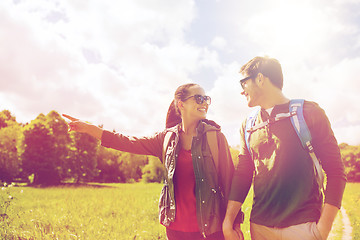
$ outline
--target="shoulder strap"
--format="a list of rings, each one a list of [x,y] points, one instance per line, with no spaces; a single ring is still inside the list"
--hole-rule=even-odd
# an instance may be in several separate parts
[[[249,144],[250,136],[252,131],[252,127],[255,125],[255,121],[257,117],[260,110],[260,108],[257,108],[251,112],[247,118],[246,123],[244,135],[245,135],[245,142],[248,150],[251,156],[250,144],[249,146]]]
[[[304,148],[308,149],[309,144],[311,144],[311,135],[304,118],[303,113],[303,108],[304,100],[302,99],[292,99],[291,101],[290,99],[289,110],[291,112],[293,112],[297,113],[292,115],[291,120],[293,126]]]
[[[166,132],[163,143],[162,156],[162,162],[165,163],[165,157],[167,148],[169,144],[171,138],[173,134],[173,132],[171,131],[167,131],[169,132]]]
[[[304,99],[294,99],[290,101],[289,108],[290,113],[297,113],[295,114],[291,114],[291,121],[294,128],[301,142],[303,147],[308,150],[309,154],[312,159],[314,165],[314,169],[318,184],[323,190],[324,177],[324,173],[323,173],[321,165],[314,152],[314,151],[313,147],[311,143],[312,137],[305,120],[304,118],[303,111]]]
[[[218,172],[219,162],[219,153],[217,137],[217,132],[215,131],[208,131],[207,133],[206,131],[208,146],[209,144],[211,154],[213,158],[216,169]]]

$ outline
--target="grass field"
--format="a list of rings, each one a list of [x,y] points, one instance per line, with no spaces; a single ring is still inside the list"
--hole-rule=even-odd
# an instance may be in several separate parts
[[[162,185],[156,184],[118,184],[98,187],[78,187],[74,188],[70,187],[54,188],[22,188],[22,194],[16,194],[20,189],[15,187],[11,189],[15,198],[9,212],[8,225],[1,229],[0,239],[165,239],[164,228],[158,222],[157,212],[158,202],[158,196]]]
[[[343,206],[346,210],[347,214],[349,217],[352,227],[352,239],[356,240],[360,240],[360,183],[347,183],[344,195]]]
[[[157,212],[159,195],[161,188],[161,184],[146,184],[138,183],[132,184],[92,185],[77,187],[38,188],[22,187],[7,188],[1,195],[11,195],[13,198],[7,211],[7,217],[3,216],[0,223],[0,239],[118,239],[165,239],[165,228],[159,224]],[[348,184],[345,194],[344,204],[353,225],[353,239],[360,239],[359,230],[360,209],[359,204],[360,184]],[[243,209],[246,214],[245,224],[241,225],[246,239],[250,239],[248,219],[251,207],[251,196],[248,197]],[[342,225],[341,216],[338,216],[330,240],[340,240],[342,235]]]

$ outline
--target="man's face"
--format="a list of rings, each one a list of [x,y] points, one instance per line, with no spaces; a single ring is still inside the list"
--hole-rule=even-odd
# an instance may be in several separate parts
[[[243,91],[240,93],[246,97],[248,104],[249,107],[253,107],[258,105],[258,100],[261,95],[261,90],[257,84],[257,83],[256,79],[258,75],[254,75],[252,76],[248,76],[241,80],[240,81],[241,87],[242,85]]]

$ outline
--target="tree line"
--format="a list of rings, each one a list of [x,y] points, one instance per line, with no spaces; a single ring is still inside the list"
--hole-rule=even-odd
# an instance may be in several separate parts
[[[148,182],[161,182],[164,175],[164,170],[161,162],[156,157],[132,154],[102,147],[98,140],[84,133],[68,132],[68,126],[64,119],[55,111],[51,111],[47,115],[41,114],[29,123],[23,124],[17,122],[15,117],[7,110],[3,110],[0,114],[0,181],[7,182],[19,181],[45,185],[54,185],[66,182],[135,182],[141,180]],[[352,146],[344,143],[339,145],[346,169],[347,176],[349,181],[360,181],[360,146]],[[234,148],[230,149],[235,165],[239,151]]]
[[[48,185],[55,185],[64,182],[76,182],[76,183],[93,181],[98,182],[128,182],[137,181],[143,179],[148,182],[161,182],[164,172],[162,164],[156,157],[150,156],[137,155],[106,148],[101,146],[98,140],[84,133],[68,132],[68,127],[66,122],[56,111],[52,111],[46,115],[40,114],[33,120],[29,123],[25,124],[18,123],[9,110],[3,110],[0,114],[0,180],[4,182],[25,181],[35,184]]]

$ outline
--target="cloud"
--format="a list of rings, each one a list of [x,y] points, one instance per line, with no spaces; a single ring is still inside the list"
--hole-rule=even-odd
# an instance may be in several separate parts
[[[353,126],[349,125],[346,127],[335,128],[333,129],[336,137],[337,137],[338,143],[346,143],[352,145],[359,145],[360,139],[360,124]]]
[[[25,1],[15,3],[5,2],[0,3],[0,35],[5,36],[0,39],[1,46],[8,46],[0,57],[1,86],[0,98],[4,100],[2,108],[11,107],[18,120],[29,121],[41,112],[46,113],[54,109],[94,122],[101,123],[111,129],[118,129],[133,134],[153,133],[163,128],[167,109],[177,85],[191,81],[186,74],[195,70],[199,60],[201,49],[188,44],[183,39],[184,31],[194,16],[194,4],[190,2],[178,2],[156,1],[139,3],[134,1],[108,2],[89,1],[80,3],[72,1],[53,3],[46,1],[40,1],[36,4]]]
[[[201,83],[213,100],[208,117],[219,122],[231,145],[238,145],[238,132],[241,122],[251,110],[247,106],[238,81],[240,77],[239,68],[250,59],[257,55],[267,54],[280,60],[285,75],[284,92],[290,98],[298,97],[316,101],[324,108],[339,138],[349,138],[350,129],[356,129],[360,117],[356,90],[360,86],[356,80],[359,73],[359,31],[355,9],[356,2],[318,1],[289,2],[280,0],[253,4],[236,1],[211,1],[204,4],[193,1],[168,1],[162,0],[140,1],[51,1],[41,0],[35,1],[0,1],[0,43],[2,47],[0,58],[0,109],[9,109],[19,121],[27,122],[35,118],[37,114],[54,110],[81,118],[130,135],[146,135],[163,129],[167,110],[175,90],[179,85],[190,82]],[[210,24],[211,28],[203,29]]]
[[[227,42],[223,37],[217,36],[212,40],[211,45],[214,47],[220,49],[224,49],[226,47],[227,43]]]
[[[250,113],[251,109],[247,107],[247,103],[245,97],[240,94],[242,90],[238,80],[240,79],[239,71],[241,66],[238,62],[234,62],[227,65],[223,65],[223,68],[217,73],[218,77],[215,82],[213,87],[208,93],[212,98],[212,104],[209,109],[208,117],[214,120],[221,125],[222,129],[230,144],[235,145],[239,144],[239,139],[240,137],[239,132],[241,124],[249,113]]]

